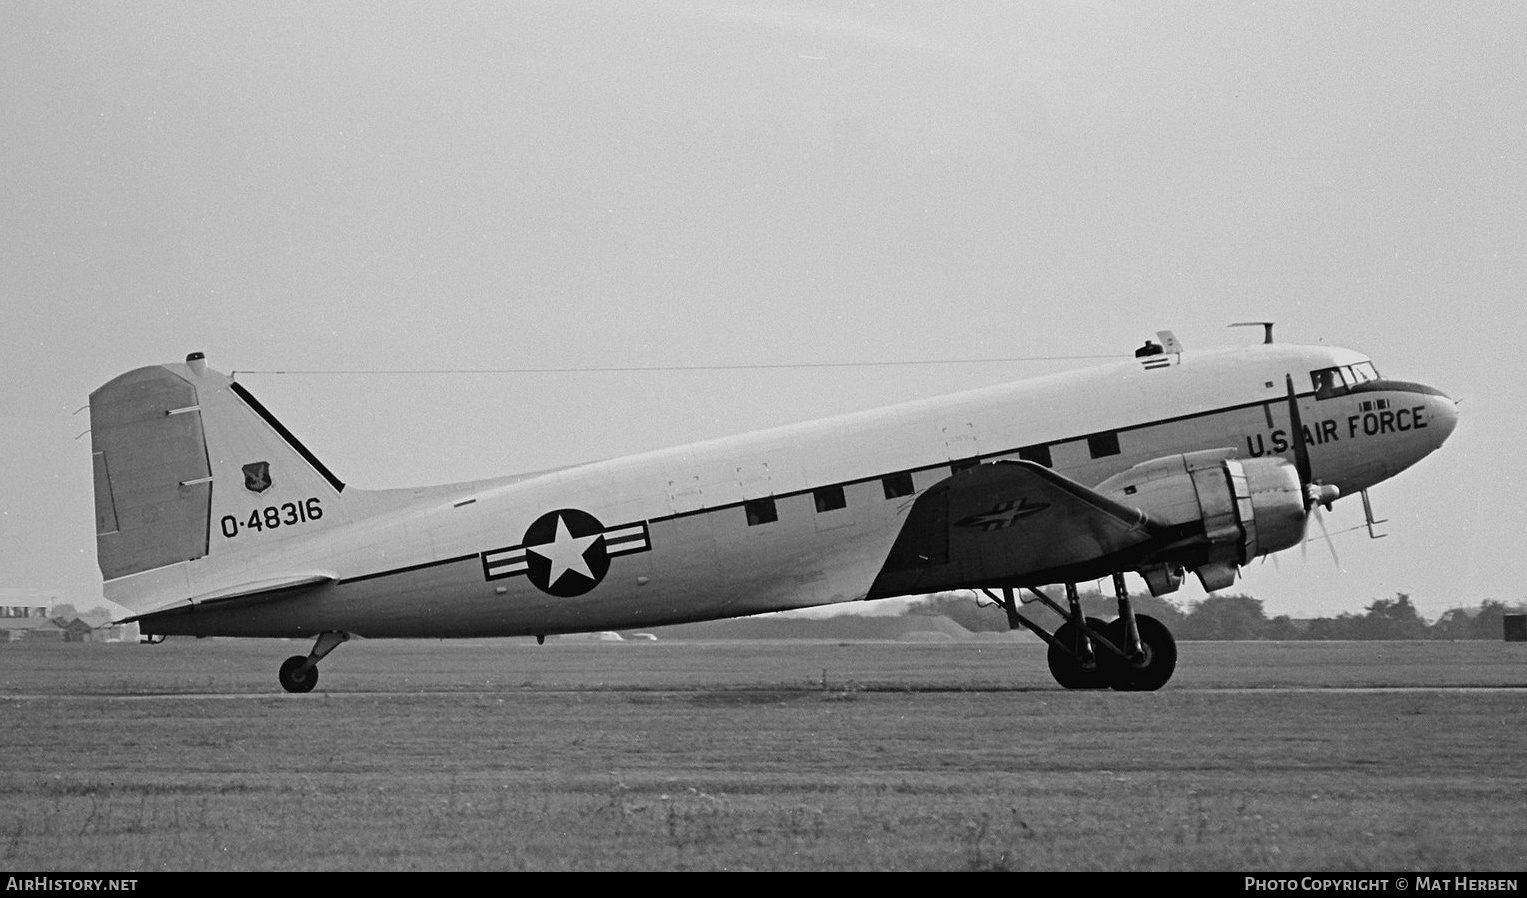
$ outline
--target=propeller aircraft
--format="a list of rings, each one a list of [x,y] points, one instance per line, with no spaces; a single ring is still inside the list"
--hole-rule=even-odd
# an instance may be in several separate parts
[[[312,649],[281,664],[278,682],[291,693],[313,690],[320,661],[347,639],[535,636],[654,627],[838,603],[963,589],[984,590],[1008,616],[1046,641],[1051,674],[1066,689],[1159,690],[1176,670],[1176,646],[1165,624],[1133,610],[1123,575],[1135,572],[1155,596],[1174,592],[1190,570],[1208,592],[1228,587],[1250,560],[1302,544],[1312,511],[1366,491],[1440,448],[1457,423],[1456,402],[1431,386],[1381,376],[1367,355],[1346,349],[1273,343],[1269,324],[1264,344],[1188,353],[1168,331],[1118,362],[946,396],[547,471],[414,489],[359,490],[341,481],[238,381],[209,368],[201,354],[124,373],[90,394],[98,558],[107,599],[128,609],[143,634],[315,639]],[[1119,613],[1111,622],[1083,614],[1075,583],[1112,577]],[[1059,625],[1036,621],[1034,602],[1056,615]],[[1064,605],[1043,590],[1059,584]]]

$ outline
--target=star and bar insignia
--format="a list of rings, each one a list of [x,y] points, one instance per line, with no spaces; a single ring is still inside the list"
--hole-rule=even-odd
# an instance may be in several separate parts
[[[603,580],[609,570],[611,558],[651,550],[648,523],[641,521],[607,528],[594,516],[578,509],[559,509],[541,515],[527,529],[521,544],[480,553],[485,579],[489,581],[522,575],[543,592],[560,597],[573,597],[589,592]]]

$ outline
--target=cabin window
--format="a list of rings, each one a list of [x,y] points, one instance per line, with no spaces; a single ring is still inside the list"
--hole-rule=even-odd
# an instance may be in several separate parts
[[[971,458],[969,459],[964,459],[952,462],[950,466],[951,473],[957,473],[977,467],[980,463],[978,458]]]
[[[771,497],[760,499],[750,500],[743,503],[748,526],[752,526],[774,522],[778,520],[777,510],[775,500]]]
[[[914,491],[911,473],[903,473],[884,477],[882,481],[885,498],[890,499],[911,495]]]
[[[830,486],[814,490],[813,495],[816,511],[820,513],[846,508],[846,501],[843,486]]]
[[[1088,445],[1091,458],[1097,458],[1117,455],[1121,452],[1117,432],[1106,432],[1088,437]]]
[[[1053,469],[1053,463],[1050,448],[1047,444],[1021,448],[1018,454],[1020,459],[1036,463]]]

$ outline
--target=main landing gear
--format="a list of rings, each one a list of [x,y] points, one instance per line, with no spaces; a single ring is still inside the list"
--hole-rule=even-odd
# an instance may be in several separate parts
[[[280,667],[278,677],[282,686],[287,692],[304,693],[312,691],[318,680],[317,663],[339,645],[351,638],[349,633],[341,631],[332,631],[320,634],[310,654],[306,656],[296,655],[287,659]]]
[[[1052,634],[1019,613],[1014,589],[1004,588],[1000,597],[988,590],[982,590],[1007,613],[1010,627],[1024,626],[1049,643],[1048,662],[1053,678],[1067,689],[1112,689],[1120,691],[1154,691],[1166,684],[1174,672],[1177,654],[1175,642],[1168,628],[1154,617],[1134,613],[1121,573],[1113,576],[1120,616],[1109,624],[1096,617],[1084,617],[1075,584],[1066,584],[1067,608],[1061,607],[1035,588],[1029,590],[1038,600],[1066,619]]]

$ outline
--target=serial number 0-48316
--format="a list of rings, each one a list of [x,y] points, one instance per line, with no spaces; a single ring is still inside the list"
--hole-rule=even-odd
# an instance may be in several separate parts
[[[314,497],[303,500],[254,509],[244,521],[233,515],[225,515],[220,521],[223,534],[228,539],[247,531],[260,531],[298,524],[321,519],[323,512],[319,498]]]

